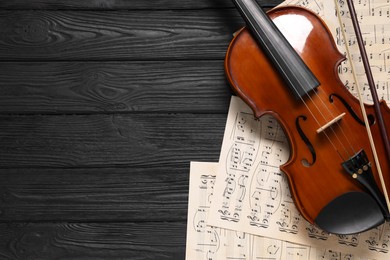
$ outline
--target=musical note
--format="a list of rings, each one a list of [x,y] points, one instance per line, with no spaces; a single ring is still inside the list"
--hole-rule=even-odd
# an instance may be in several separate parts
[[[350,253],[343,253],[329,249],[320,249],[307,245],[297,244],[276,239],[252,235],[248,233],[209,226],[208,221],[209,207],[204,202],[203,198],[206,194],[210,194],[210,200],[214,200],[214,186],[207,184],[212,184],[216,177],[218,167],[218,163],[208,163],[192,162],[190,172],[190,186],[188,212],[187,239],[186,258],[188,260],[198,259],[201,260],[222,260],[231,259],[254,260],[260,259],[287,260],[293,259],[300,260],[318,260],[349,259],[360,260]],[[340,238],[346,240],[353,241],[353,236]],[[379,233],[372,234],[373,240],[377,237]]]
[[[389,89],[386,83],[389,81],[390,71],[390,6],[388,0],[366,0],[364,1],[355,1],[354,4],[365,44],[373,76],[377,83],[378,98],[385,100],[390,106],[390,100]],[[341,20],[342,26],[339,24],[335,7],[331,1],[326,5],[324,5],[324,16],[322,17],[330,29],[334,36],[337,46],[342,53],[349,51],[351,58],[343,62],[339,71],[339,75],[341,79],[350,91],[356,96],[357,89],[349,87],[354,80],[352,73],[352,67],[351,63],[353,63],[359,84],[363,89],[362,97],[365,102],[372,103],[371,95],[367,85],[367,81],[353,27],[351,22],[347,5],[344,0],[339,0]],[[343,30],[345,33],[345,40],[342,32]]]
[[[305,221],[295,209],[289,189],[286,176],[279,170],[279,166],[288,160],[289,148],[281,128],[275,119],[267,115],[259,120],[254,119],[251,110],[239,99],[233,96],[229,112],[221,152],[219,165],[217,175],[213,182],[198,184],[199,190],[192,194],[190,185],[189,219],[187,243],[187,259],[204,259],[208,260],[223,259],[302,259],[375,259],[380,260],[389,258],[390,228],[388,223],[377,228],[357,235],[343,236],[330,235]],[[362,0],[354,2],[361,25],[379,97],[390,103],[390,90],[389,86],[390,72],[390,0]],[[340,0],[343,28],[339,24],[332,1],[325,1],[289,0],[283,4],[300,5],[310,9],[323,18],[333,34],[341,53],[345,53],[348,45],[351,59],[343,62],[338,69],[339,74],[346,87],[356,96],[357,84],[353,78],[351,62],[355,65],[355,71],[363,99],[369,103],[371,98],[355,37],[349,19],[349,13],[342,0]],[[212,186],[215,190],[202,195],[197,193]],[[200,199],[198,206],[194,206],[193,197]],[[347,32],[344,39],[342,31]]]
[[[322,17],[324,14],[323,9],[324,11],[324,6],[323,1],[313,0],[287,0],[281,5],[296,5],[304,7],[311,10],[319,16]]]
[[[369,237],[366,241],[370,250],[384,253],[388,253],[389,251],[390,234],[389,223],[385,223],[387,224],[378,227],[370,231],[369,232]]]
[[[266,237],[284,241],[281,245],[284,249],[280,257],[294,256],[298,259],[333,259],[333,254],[346,259],[353,254],[355,260],[358,254],[363,259],[384,259],[388,258],[386,247],[390,240],[387,235],[390,232],[382,232],[382,237],[375,234],[363,233],[356,236],[333,236],[310,224],[301,216],[295,207],[288,185],[287,177],[280,171],[279,166],[287,161],[289,156],[289,145],[280,126],[275,119],[269,116],[264,116],[258,121],[252,116],[246,116],[251,110],[239,97],[232,97],[221,150],[218,172],[215,181],[213,196],[207,220],[207,224],[211,226],[248,233],[256,236]],[[238,143],[241,150],[236,154],[251,154],[251,164],[246,167],[241,166],[243,155],[237,161],[232,154]],[[286,246],[289,242],[304,245],[310,245],[310,250],[293,246],[289,250]],[[325,258],[319,258],[325,251],[318,253],[317,249],[329,248]],[[255,149],[255,153],[247,152],[251,149]],[[232,161],[237,167],[232,168]],[[236,138],[240,132],[240,138]],[[257,135],[252,135],[255,131]]]
[[[358,246],[359,242],[359,234],[354,234],[356,235],[339,235],[339,243],[348,245],[349,246],[354,246],[354,247]]]

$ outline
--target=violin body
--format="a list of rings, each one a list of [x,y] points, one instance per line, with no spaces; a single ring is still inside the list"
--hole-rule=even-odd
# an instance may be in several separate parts
[[[355,172],[347,173],[343,164],[359,151],[364,150],[370,162],[374,160],[366,130],[362,122],[363,118],[358,100],[347,90],[338,77],[338,66],[345,58],[340,54],[326,25],[313,12],[297,7],[284,7],[271,10],[268,15],[319,81],[320,85],[301,100],[297,98],[286,88],[286,84],[252,36],[247,28],[243,28],[232,41],[226,54],[225,69],[228,80],[234,90],[252,109],[256,118],[266,114],[271,114],[279,121],[289,142],[291,152],[288,162],[280,167],[288,178],[290,190],[295,203],[302,216],[310,222],[331,233],[346,234],[360,232],[379,225],[388,218],[388,213],[364,186],[356,180]],[[390,188],[390,166],[383,147],[377,142],[377,150],[386,186]],[[380,132],[375,120],[374,111],[372,105],[364,105],[371,122],[370,127],[375,140],[380,140]],[[390,111],[385,102],[381,102],[381,108],[386,127],[390,130]],[[375,164],[370,163],[374,182],[381,187]],[[382,191],[380,187],[377,192],[381,195]]]

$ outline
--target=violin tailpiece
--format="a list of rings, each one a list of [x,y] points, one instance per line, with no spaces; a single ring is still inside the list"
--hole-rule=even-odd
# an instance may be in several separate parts
[[[343,167],[353,179],[357,180],[371,195],[376,201],[380,207],[386,219],[389,219],[389,212],[387,208],[385,199],[383,195],[379,189],[374,179],[372,171],[371,164],[364,150],[360,150],[360,151],[356,153],[353,157],[346,161],[342,164]]]

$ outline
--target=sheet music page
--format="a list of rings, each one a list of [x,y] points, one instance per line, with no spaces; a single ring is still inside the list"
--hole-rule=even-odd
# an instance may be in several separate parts
[[[214,186],[213,198],[209,212],[207,224],[218,227],[305,245],[309,245],[316,248],[330,248],[336,251],[354,254],[362,258],[377,259],[389,259],[390,225],[387,223],[369,231],[355,235],[341,236],[331,235],[309,224],[298,212],[294,205],[290,194],[286,177],[279,169],[279,165],[287,161],[289,154],[288,144],[281,128],[275,119],[269,116],[264,116],[259,120],[255,120],[250,108],[238,97],[232,97],[223,140],[217,175]]]
[[[390,4],[388,0],[363,0],[359,1],[353,1],[359,21],[368,56],[379,98],[385,100],[390,106],[390,88],[389,84],[390,76]],[[316,1],[300,0],[287,0],[280,5],[296,5],[308,8],[319,15],[325,22],[331,31],[340,52],[346,55],[348,47],[352,59],[344,61],[339,68],[339,74],[342,81],[347,88],[357,97],[356,84],[352,72],[352,67],[350,61],[354,64],[363,99],[367,103],[373,103],[368,85],[355,35],[346,2],[343,0],[338,0],[341,12],[341,19],[345,33],[346,39],[344,39],[341,29],[339,20],[337,16],[335,4],[333,0],[326,1],[314,0]]]
[[[312,11],[318,15],[319,17],[323,17],[324,15],[324,5],[323,1],[319,0],[287,0],[282,3],[278,6],[293,5],[304,7]]]
[[[384,99],[390,106],[390,88],[389,84],[390,76],[390,4],[388,0],[364,0],[360,1],[354,1],[354,4],[361,29],[362,34],[369,60],[379,99]],[[346,1],[339,1],[341,13],[341,19],[345,33],[346,39],[344,39],[336,14],[334,1],[329,1],[324,10],[325,15],[324,19],[331,29],[339,49],[342,53],[346,53],[348,47],[352,59],[343,63],[339,70],[340,77],[344,83],[355,96],[357,95],[356,90],[356,85],[352,73],[350,62],[354,64],[357,75],[358,81],[361,87],[363,100],[367,103],[372,103],[372,100],[358,46],[349,13]]]
[[[252,235],[247,233],[240,232],[214,227],[206,226],[211,201],[213,198],[213,192],[216,175],[218,167],[218,163],[191,162],[190,173],[190,184],[187,227],[187,237],[186,260],[224,260],[229,259],[252,260],[260,259],[289,260],[294,259],[299,260],[320,259],[324,260],[339,259],[360,259],[348,253],[342,253],[334,251],[331,249],[317,249],[307,245],[302,245],[291,243],[285,241]]]

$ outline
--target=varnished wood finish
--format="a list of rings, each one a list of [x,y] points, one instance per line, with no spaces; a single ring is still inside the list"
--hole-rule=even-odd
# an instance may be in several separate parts
[[[231,93],[224,75],[223,60],[233,33],[244,24],[230,1],[212,0],[189,1],[185,0],[130,1],[112,0],[6,0],[0,2],[0,259],[184,259],[188,192],[189,164],[192,160],[217,162]],[[258,1],[263,7],[270,7],[281,1]]]
[[[329,32],[316,16],[299,8],[282,8],[271,11],[270,15],[277,25],[321,83],[317,90],[305,99],[306,104],[295,98],[282,81],[246,29],[242,30],[236,37],[229,48],[225,65],[229,80],[238,94],[250,104],[257,117],[269,112],[279,119],[290,141],[291,151],[291,158],[282,168],[289,178],[290,187],[297,206],[304,217],[313,223],[321,210],[334,199],[347,192],[362,190],[351,177],[347,175],[341,165],[352,153],[364,149],[373,163],[373,159],[365,128],[352,118],[340,101],[330,102],[328,97],[332,94],[337,94],[350,104],[360,117],[358,101],[351,95],[341,83],[337,74],[337,67],[343,57],[338,51]],[[301,120],[300,124],[303,131],[312,144],[317,154],[315,163],[308,167],[301,162],[304,158],[311,163],[312,157],[309,149],[298,133],[296,121],[301,116],[307,116],[307,121]],[[334,132],[327,130],[327,135],[316,133],[317,128],[324,125],[343,112],[348,114],[333,128]],[[379,145],[377,149],[380,156],[381,166],[384,173],[390,172],[390,165],[385,156],[384,147]],[[379,137],[379,129],[375,123],[371,128],[375,137]],[[380,187],[380,184],[375,165],[372,165],[376,180]],[[384,116],[387,123],[390,123],[390,113],[386,107],[387,112]],[[390,176],[385,174],[386,186],[390,188]],[[372,106],[367,106],[368,114],[374,114]],[[291,23],[290,17],[294,17],[296,24]],[[333,141],[328,142],[327,136]],[[344,143],[345,148],[338,140]],[[314,118],[318,118],[318,124]],[[302,19],[302,23],[297,22]]]

